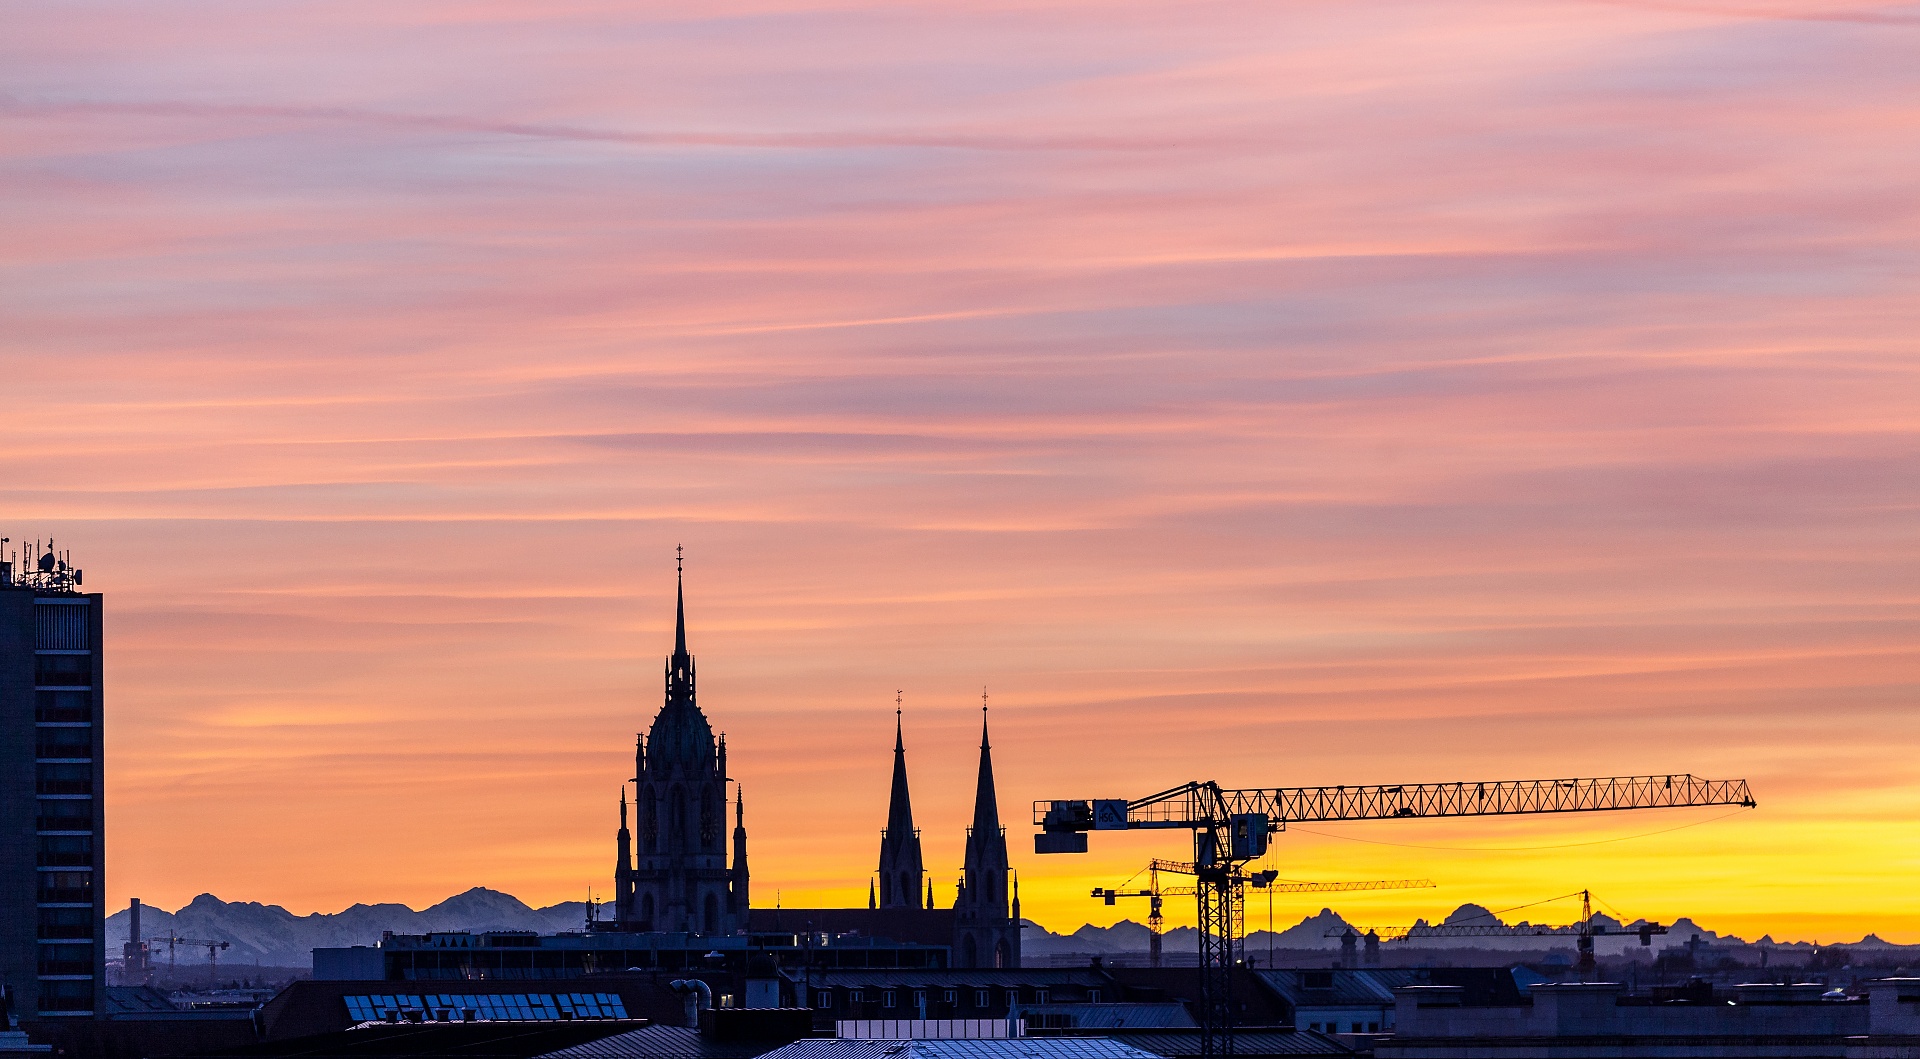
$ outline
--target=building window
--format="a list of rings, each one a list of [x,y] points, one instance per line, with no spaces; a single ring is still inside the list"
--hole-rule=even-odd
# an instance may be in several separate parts
[[[36,654],[35,659],[35,684],[41,686],[64,687],[90,687],[92,683],[92,659],[88,654],[58,655]]]
[[[38,840],[39,847],[38,864],[42,867],[83,867],[92,865],[93,853],[93,841],[91,836],[41,836]]]
[[[94,997],[92,981],[44,981],[39,984],[38,1009],[44,1012],[65,1012],[88,1011],[92,1009]]]
[[[986,989],[977,989],[975,995],[975,1007],[984,1009],[988,1007],[990,1003],[989,998],[989,991]]]
[[[833,1006],[833,993],[829,990],[817,990],[815,993],[815,999],[814,1006],[818,1009],[831,1009]]]
[[[93,899],[93,881],[91,872],[56,871],[38,873],[38,886],[37,899],[42,902],[53,903],[86,903]]]
[[[36,793],[44,795],[92,794],[92,766],[88,764],[39,763],[36,767]]]
[[[93,718],[91,693],[83,691],[43,691],[36,692],[36,720],[40,722],[91,722]]]
[[[1100,990],[1096,988],[1088,990],[1087,998],[1087,1002],[1095,1004],[1102,1003],[1101,999],[1102,995]]]
[[[1037,989],[1035,992],[1035,1003],[1040,1004],[1045,1004],[1049,1002],[1049,991],[1046,989]]]
[[[957,1005],[958,1001],[958,991],[954,989],[947,989],[944,993],[944,1002],[950,1005]]]
[[[1367,1025],[1367,1032],[1374,1033],[1379,1031],[1379,1022],[1369,1022]]]
[[[1017,989],[1007,989],[1006,996],[1007,1005],[1011,1008],[1019,1004],[1019,994]]]
[[[90,727],[37,727],[36,732],[36,756],[42,758],[91,759],[92,734]]]
[[[882,1001],[884,1007],[890,1009],[896,1007],[896,990],[888,989],[883,991]]]
[[[58,604],[47,602],[35,607],[35,646],[38,650],[85,651],[91,647],[88,624],[90,608],[84,604]]]

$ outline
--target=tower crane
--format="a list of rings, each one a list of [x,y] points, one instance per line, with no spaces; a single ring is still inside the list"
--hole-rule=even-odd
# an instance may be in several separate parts
[[[1543,904],[1578,897],[1582,903],[1582,915],[1576,923],[1561,925],[1531,924],[1511,926],[1497,922],[1487,923],[1464,922],[1376,928],[1378,935],[1388,941],[1436,937],[1483,937],[1572,936],[1576,939],[1577,967],[1584,977],[1595,969],[1595,938],[1605,936],[1637,936],[1642,946],[1651,946],[1653,937],[1669,933],[1668,926],[1643,920],[1637,924],[1611,927],[1596,921],[1590,890],[1583,890],[1532,903]],[[1327,937],[1341,936],[1341,932],[1328,932]]]
[[[176,968],[176,946],[203,946],[207,948],[210,970],[210,978],[217,982],[217,952],[230,948],[230,942],[205,939],[196,939],[179,937],[170,933],[166,938],[155,939],[155,943],[164,943],[168,946],[169,968],[170,973]]]
[[[1224,789],[1215,781],[1194,781],[1137,799],[1059,799],[1034,802],[1036,854],[1086,853],[1089,832],[1097,830],[1172,829],[1192,831],[1197,885],[1201,1012],[1201,1054],[1205,1059],[1232,1054],[1231,970],[1239,961],[1245,877],[1238,869],[1266,853],[1269,837],[1292,823],[1635,810],[1668,807],[1723,805],[1755,806],[1745,780],[1710,780],[1684,774],[1642,776],[1290,788]]]
[[[1185,875],[1196,875],[1197,869],[1193,863],[1153,859],[1146,870],[1149,876],[1148,887],[1138,890],[1121,890],[1110,888],[1093,888],[1091,897],[1103,899],[1107,906],[1114,906],[1118,898],[1148,898],[1150,902],[1148,922],[1150,967],[1162,966],[1163,912],[1162,897],[1196,895],[1198,889],[1192,886],[1160,887],[1158,874],[1163,871]],[[1340,892],[1396,889],[1431,888],[1436,884],[1425,879],[1328,882],[1278,880],[1276,870],[1242,874],[1243,884],[1275,893],[1314,892]]]

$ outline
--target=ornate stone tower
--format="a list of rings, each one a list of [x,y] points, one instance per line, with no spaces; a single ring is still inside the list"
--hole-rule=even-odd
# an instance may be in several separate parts
[[[963,968],[1016,968],[1020,966],[1020,930],[1017,882],[1009,889],[1010,868],[1004,831],[999,821],[986,718],[986,708],[983,703],[983,725],[973,827],[968,830],[963,875],[955,905],[955,964]]]
[[[900,708],[896,701],[896,739],[888,820],[882,836],[878,867],[878,908],[919,908],[924,873],[920,836],[913,823],[905,760]]]
[[[616,890],[620,903],[615,925],[624,930],[732,934],[746,927],[748,884],[743,803],[736,803],[733,866],[728,865],[726,834],[726,751],[724,735],[716,742],[711,726],[696,703],[694,662],[686,646],[683,573],[677,594],[675,649],[665,665],[665,702],[644,739],[637,741],[634,808],[638,834],[628,838],[623,804],[621,839],[622,864],[617,867]],[[628,866],[624,846],[633,845],[633,861]]]

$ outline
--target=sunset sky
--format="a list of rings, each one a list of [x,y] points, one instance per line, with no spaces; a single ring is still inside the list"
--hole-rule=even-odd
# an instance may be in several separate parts
[[[373,900],[425,905],[478,884],[542,905],[611,889],[616,799],[672,644],[673,547],[682,544],[701,699],[745,788],[756,903],[863,903],[884,820],[895,690],[903,688],[914,801],[938,891],[950,901],[971,804],[982,686],[990,690],[1001,803],[1028,916],[1057,931],[1145,914],[1085,897],[1186,846],[1174,833],[1099,835],[1087,857],[1033,857],[1027,806],[1038,797],[1134,797],[1195,778],[1258,786],[1686,772],[1751,781],[1760,807],[1508,820],[1317,825],[1281,836],[1271,866],[1290,879],[1434,878],[1437,890],[1281,901],[1282,923],[1331,904],[1359,923],[1400,924],[1474,900],[1497,908],[1588,887],[1629,917],[1691,917],[1750,938],[1920,940],[1920,95],[1920,6],[1792,0],[1221,2],[238,2],[15,4],[0,43],[0,536],[57,538],[107,600],[108,900],[176,907],[201,892],[319,912]]]

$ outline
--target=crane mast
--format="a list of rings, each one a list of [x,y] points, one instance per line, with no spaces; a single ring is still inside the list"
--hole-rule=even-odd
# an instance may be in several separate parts
[[[1201,1054],[1205,1059],[1232,1054],[1231,970],[1240,963],[1246,876],[1241,866],[1266,854],[1269,837],[1292,823],[1619,811],[1672,807],[1755,804],[1745,780],[1709,780],[1687,774],[1282,788],[1227,789],[1214,782],[1195,781],[1138,799],[1053,799],[1034,802],[1036,854],[1085,853],[1089,832],[1098,830],[1173,829],[1193,832],[1202,1018]]]

